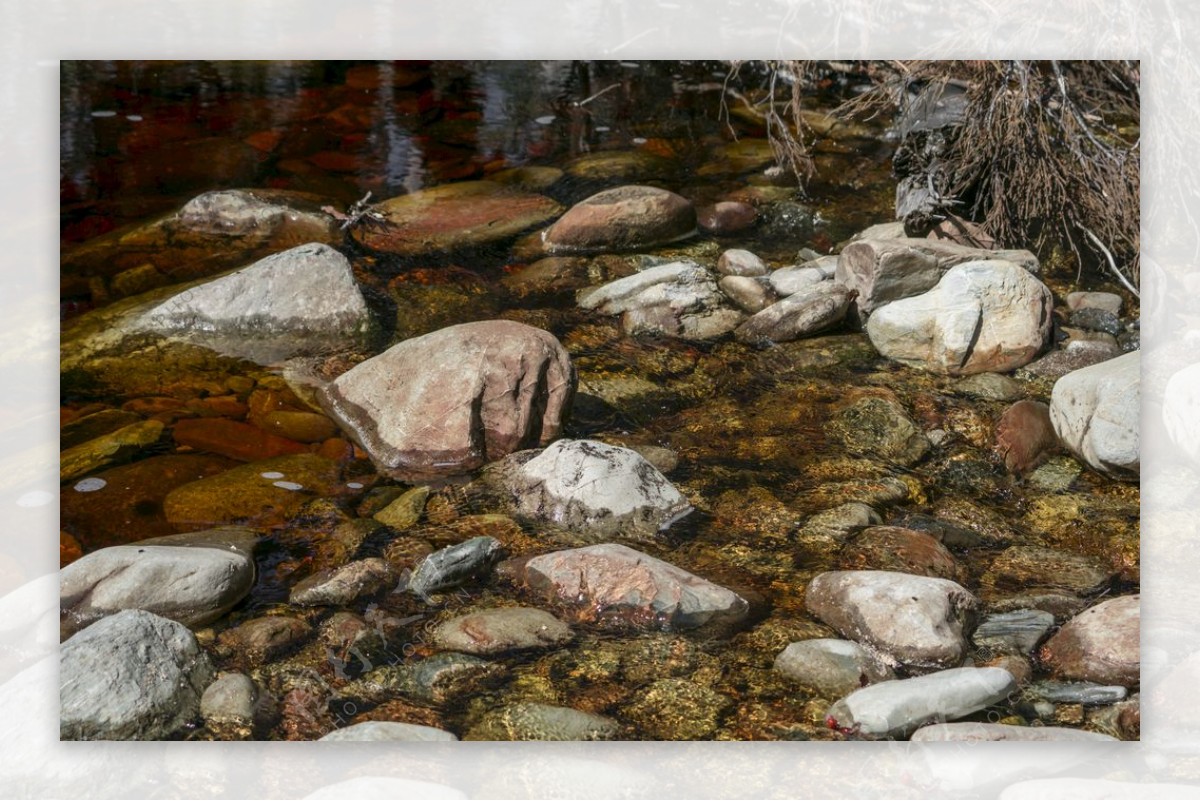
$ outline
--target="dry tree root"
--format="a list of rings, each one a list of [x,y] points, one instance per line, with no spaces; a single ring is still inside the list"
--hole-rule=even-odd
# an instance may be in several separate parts
[[[896,114],[901,137],[920,136],[915,146],[902,143],[894,163],[910,202],[897,213],[918,228],[954,216],[973,220],[1002,247],[1062,247],[1075,256],[1080,272],[1086,263],[1112,272],[1125,288],[1137,294],[1140,244],[1139,75],[1137,61],[883,61],[855,63],[787,61],[766,63],[773,78],[764,101],[768,132],[782,164],[804,163],[812,137],[803,124],[801,91],[817,73],[855,72],[872,82],[872,89],[844,103],[834,114],[845,117],[889,112]],[[935,126],[928,118],[954,111]],[[802,179],[809,173],[792,168]]]

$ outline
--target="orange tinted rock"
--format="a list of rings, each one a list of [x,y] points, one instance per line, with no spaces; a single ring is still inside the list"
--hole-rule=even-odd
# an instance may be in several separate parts
[[[337,151],[322,151],[309,156],[307,160],[321,169],[333,172],[356,172],[363,168],[364,160],[354,154]]]
[[[675,193],[654,187],[630,185],[602,191],[576,204],[544,233],[545,251],[554,254],[576,254],[599,252],[617,252],[661,245],[687,238],[696,232],[696,212],[690,201]]]
[[[282,131],[274,130],[266,130],[254,133],[247,137],[243,141],[255,149],[263,153],[269,153],[275,150],[281,140],[283,135]]]
[[[299,512],[302,506],[314,496],[334,498],[350,491],[341,483],[338,466],[334,463],[315,455],[305,453],[279,457],[242,465],[217,475],[179,487],[168,494],[162,505],[167,518],[177,529],[185,531],[198,530],[224,524],[241,524],[258,527],[278,525]]]
[[[333,437],[322,443],[316,452],[319,455],[330,460],[340,462],[348,461],[354,458],[354,448],[350,443],[339,437]]]
[[[173,430],[173,436],[177,444],[244,461],[254,461],[278,456],[306,452],[307,448],[301,443],[268,433],[251,425],[221,418],[198,418],[178,421]]]
[[[277,410],[264,414],[260,425],[267,431],[296,441],[308,443],[323,441],[334,436],[338,430],[336,425],[326,416],[312,412]]]
[[[81,546],[77,539],[70,534],[60,531],[60,568],[64,567],[78,559],[83,555]]]
[[[185,404],[180,399],[172,397],[145,397],[132,399],[122,405],[122,410],[145,415],[153,415],[179,409]]]
[[[477,181],[442,185],[385,201],[373,208],[385,218],[386,225],[364,225],[355,227],[351,233],[359,243],[371,249],[404,256],[417,256],[494,243],[514,237],[523,231],[544,223],[560,214],[562,209],[557,203],[544,196],[516,191],[487,181]]]
[[[245,417],[248,409],[248,405],[240,401],[233,394],[203,398],[187,405],[204,415],[224,417],[236,420]]]

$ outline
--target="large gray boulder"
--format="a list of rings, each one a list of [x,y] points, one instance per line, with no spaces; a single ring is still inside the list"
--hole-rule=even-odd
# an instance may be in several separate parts
[[[254,585],[255,564],[246,552],[235,548],[139,544],[100,549],[84,556],[62,569],[60,579],[61,630],[65,637],[106,616],[132,609],[144,610],[189,626],[199,626],[219,618],[245,597]]]
[[[971,714],[1003,700],[1017,689],[1017,683],[1009,672],[1000,668],[957,668],[914,678],[875,684],[852,693],[831,706],[826,716],[830,726],[864,739],[878,739],[902,737],[928,722],[954,720]]]
[[[551,522],[574,531],[605,536],[617,534],[652,534],[666,528],[692,511],[690,503],[660,472],[636,451],[591,440],[559,440],[538,454],[516,453],[495,467],[497,477],[503,485],[518,516],[534,523]]]
[[[713,624],[737,623],[747,616],[750,604],[737,594],[668,563],[623,545],[610,543],[560,551],[502,563],[498,569],[502,575],[526,587],[534,594],[548,601],[566,605],[580,621],[593,621],[622,628],[688,629]]]
[[[193,342],[228,356],[243,357],[263,364],[296,356],[342,350],[364,344],[371,327],[371,317],[346,257],[326,244],[310,243],[275,254],[242,269],[184,291],[146,311],[135,324],[138,329]]]
[[[397,345],[341,375],[321,391],[320,400],[330,415],[364,448],[382,473],[405,480],[465,473],[515,451],[545,445],[558,437],[575,392],[576,376],[568,354],[550,333],[517,322],[494,320],[452,326]]]
[[[582,290],[577,295],[577,303],[582,308],[612,315],[621,314],[623,330],[630,335],[641,334],[663,335],[696,341],[703,341],[719,337],[731,331],[745,319],[745,314],[729,305],[713,274],[701,266],[688,262],[674,262],[649,268],[600,286]]]
[[[108,617],[67,640],[60,649],[60,736],[66,740],[100,740],[163,739],[175,733],[199,715],[202,694],[214,675],[212,665],[192,634],[185,626],[145,611],[129,610]]]
[[[895,301],[875,310],[865,326],[873,346],[885,357],[908,365],[947,375],[965,375],[984,372],[1007,372],[1031,362],[1046,345],[1050,332],[1053,298],[1049,289],[1021,266],[1009,262],[992,260],[968,262],[952,267],[929,292]]]
[[[834,571],[820,574],[811,581],[806,591],[806,605],[810,612],[845,636],[881,653],[891,662],[913,669],[939,669],[958,666],[966,655],[967,638],[981,603],[976,597],[953,581],[887,571]]]
[[[1140,350],[1069,373],[1056,382],[1052,391],[1050,407],[1050,420],[1062,444],[1095,470],[1118,476],[1137,476],[1140,472],[1139,430],[1140,426]]]

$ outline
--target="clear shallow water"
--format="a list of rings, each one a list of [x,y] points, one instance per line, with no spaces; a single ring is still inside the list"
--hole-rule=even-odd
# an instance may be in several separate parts
[[[632,445],[669,447],[680,459],[670,476],[698,510],[656,540],[631,544],[747,595],[754,602],[754,625],[739,634],[615,636],[583,623],[577,643],[558,653],[503,658],[512,674],[500,687],[464,696],[434,710],[390,709],[395,719],[426,719],[463,735],[490,707],[512,700],[538,700],[614,715],[632,737],[691,736],[745,739],[833,736],[821,725],[825,704],[772,672],[773,656],[791,640],[832,634],[804,611],[804,587],[815,574],[837,566],[837,554],[806,545],[802,528],[811,515],[865,495],[882,479],[901,479],[910,489],[907,499],[878,506],[885,523],[912,513],[938,513],[958,499],[994,515],[1015,542],[1038,542],[1112,563],[1120,592],[1136,586],[1136,489],[1083,472],[1064,490],[1049,492],[1011,479],[988,453],[987,425],[1004,407],[956,395],[949,382],[880,360],[860,333],[844,332],[760,350],[729,342],[706,345],[622,336],[614,320],[576,311],[571,293],[550,299],[513,297],[500,283],[525,263],[507,244],[428,264],[384,265],[346,243],[361,281],[379,294],[417,286],[436,326],[503,315],[551,330],[569,351],[580,373],[580,395],[566,434]],[[762,127],[721,113],[723,66],[719,62],[354,64],[337,62],[245,63],[112,63],[63,65],[61,234],[64,252],[105,233],[152,219],[213,187],[257,187],[306,191],[342,210],[370,190],[375,201],[441,183],[479,179],[511,167],[566,166],[599,153],[653,156],[619,178],[565,176],[544,191],[565,206],[617,183],[655,183],[703,204],[740,191],[761,191],[765,215],[800,201],[817,214],[817,223],[786,236],[762,225],[742,237],[702,237],[665,252],[712,261],[724,247],[747,247],[777,266],[793,263],[801,246],[825,252],[855,231],[891,218],[890,147],[883,137],[822,140],[815,149],[821,171],[805,196],[761,182],[762,164],[746,165],[730,143],[761,143]],[[302,613],[318,626],[327,615],[285,608],[288,588],[340,555],[329,543],[330,518],[314,507],[299,517],[264,525],[258,584],[247,602],[205,636],[264,612]],[[922,427],[955,430],[958,439],[910,468],[845,450],[829,430],[830,419],[854,390],[894,396]],[[452,486],[436,494],[421,523],[402,537],[415,550],[444,547],[476,534],[495,533],[515,555],[583,544],[564,534],[511,529],[476,516],[498,511]],[[433,611],[409,595],[392,594],[354,611],[408,622],[389,635],[391,650],[408,659],[430,653],[422,627],[470,608],[513,604],[520,596],[491,580],[471,586]],[[204,388],[157,413],[150,398],[135,407],[169,422],[164,437],[134,461],[170,454],[203,455],[173,442],[171,426],[180,419],[212,416],[243,420],[253,391],[272,386],[256,376],[231,375],[220,389]],[[679,699],[677,715],[652,726],[629,709],[637,695],[659,679],[687,677],[727,700]],[[62,317],[68,319],[117,299],[111,275],[63,274]],[[279,669],[312,669],[333,688],[366,666],[312,642]],[[361,458],[345,464],[346,493],[326,499],[353,517],[370,491],[387,486]],[[114,542],[93,537],[95,490],[72,502],[63,527],[83,551]],[[121,501],[138,512],[127,538],[167,533],[159,488],[146,486],[146,498]],[[998,546],[956,552],[975,591]],[[131,403],[127,398],[66,398],[63,419]],[[313,732],[275,722],[258,737],[310,736]],[[358,556],[386,554],[391,535],[368,538]],[[685,721],[718,707],[713,725],[697,733]],[[238,462],[218,458],[202,467],[208,475]],[[744,93],[758,88],[748,71]],[[658,661],[661,672],[634,667]]]

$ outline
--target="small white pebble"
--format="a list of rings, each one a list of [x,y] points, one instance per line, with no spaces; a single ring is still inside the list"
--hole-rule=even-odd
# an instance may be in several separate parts
[[[126,119],[129,121],[138,122],[142,121],[143,119],[142,115],[130,114],[132,115],[126,115]]]
[[[536,118],[535,122],[541,125],[548,125],[552,123],[557,118],[552,115],[550,116],[544,116]]]
[[[597,132],[607,132],[611,130],[611,128],[607,126],[597,126],[593,129]]]
[[[285,476],[283,473],[275,471],[268,471],[260,474],[262,478],[273,479],[281,479]]]
[[[363,484],[359,482],[349,482],[345,485],[349,488],[354,489],[359,489],[363,488]]]
[[[91,112],[91,116],[97,118],[108,118],[115,117],[117,113],[116,111],[108,110],[99,110]]]
[[[79,492],[91,492],[99,490],[106,486],[107,482],[103,479],[95,477],[90,477],[82,480],[74,485],[74,489]]]
[[[625,68],[636,69],[640,67],[639,62],[623,61],[619,62],[620,66]]]
[[[641,145],[646,143],[648,139],[641,137],[636,137],[631,140],[633,144],[637,145]]]
[[[272,483],[274,486],[293,491],[301,490],[304,486],[295,482],[283,481],[276,481]]]
[[[53,494],[47,491],[41,490],[34,490],[23,494],[18,498],[16,502],[19,507],[30,508],[42,506],[49,504],[54,498]]]

